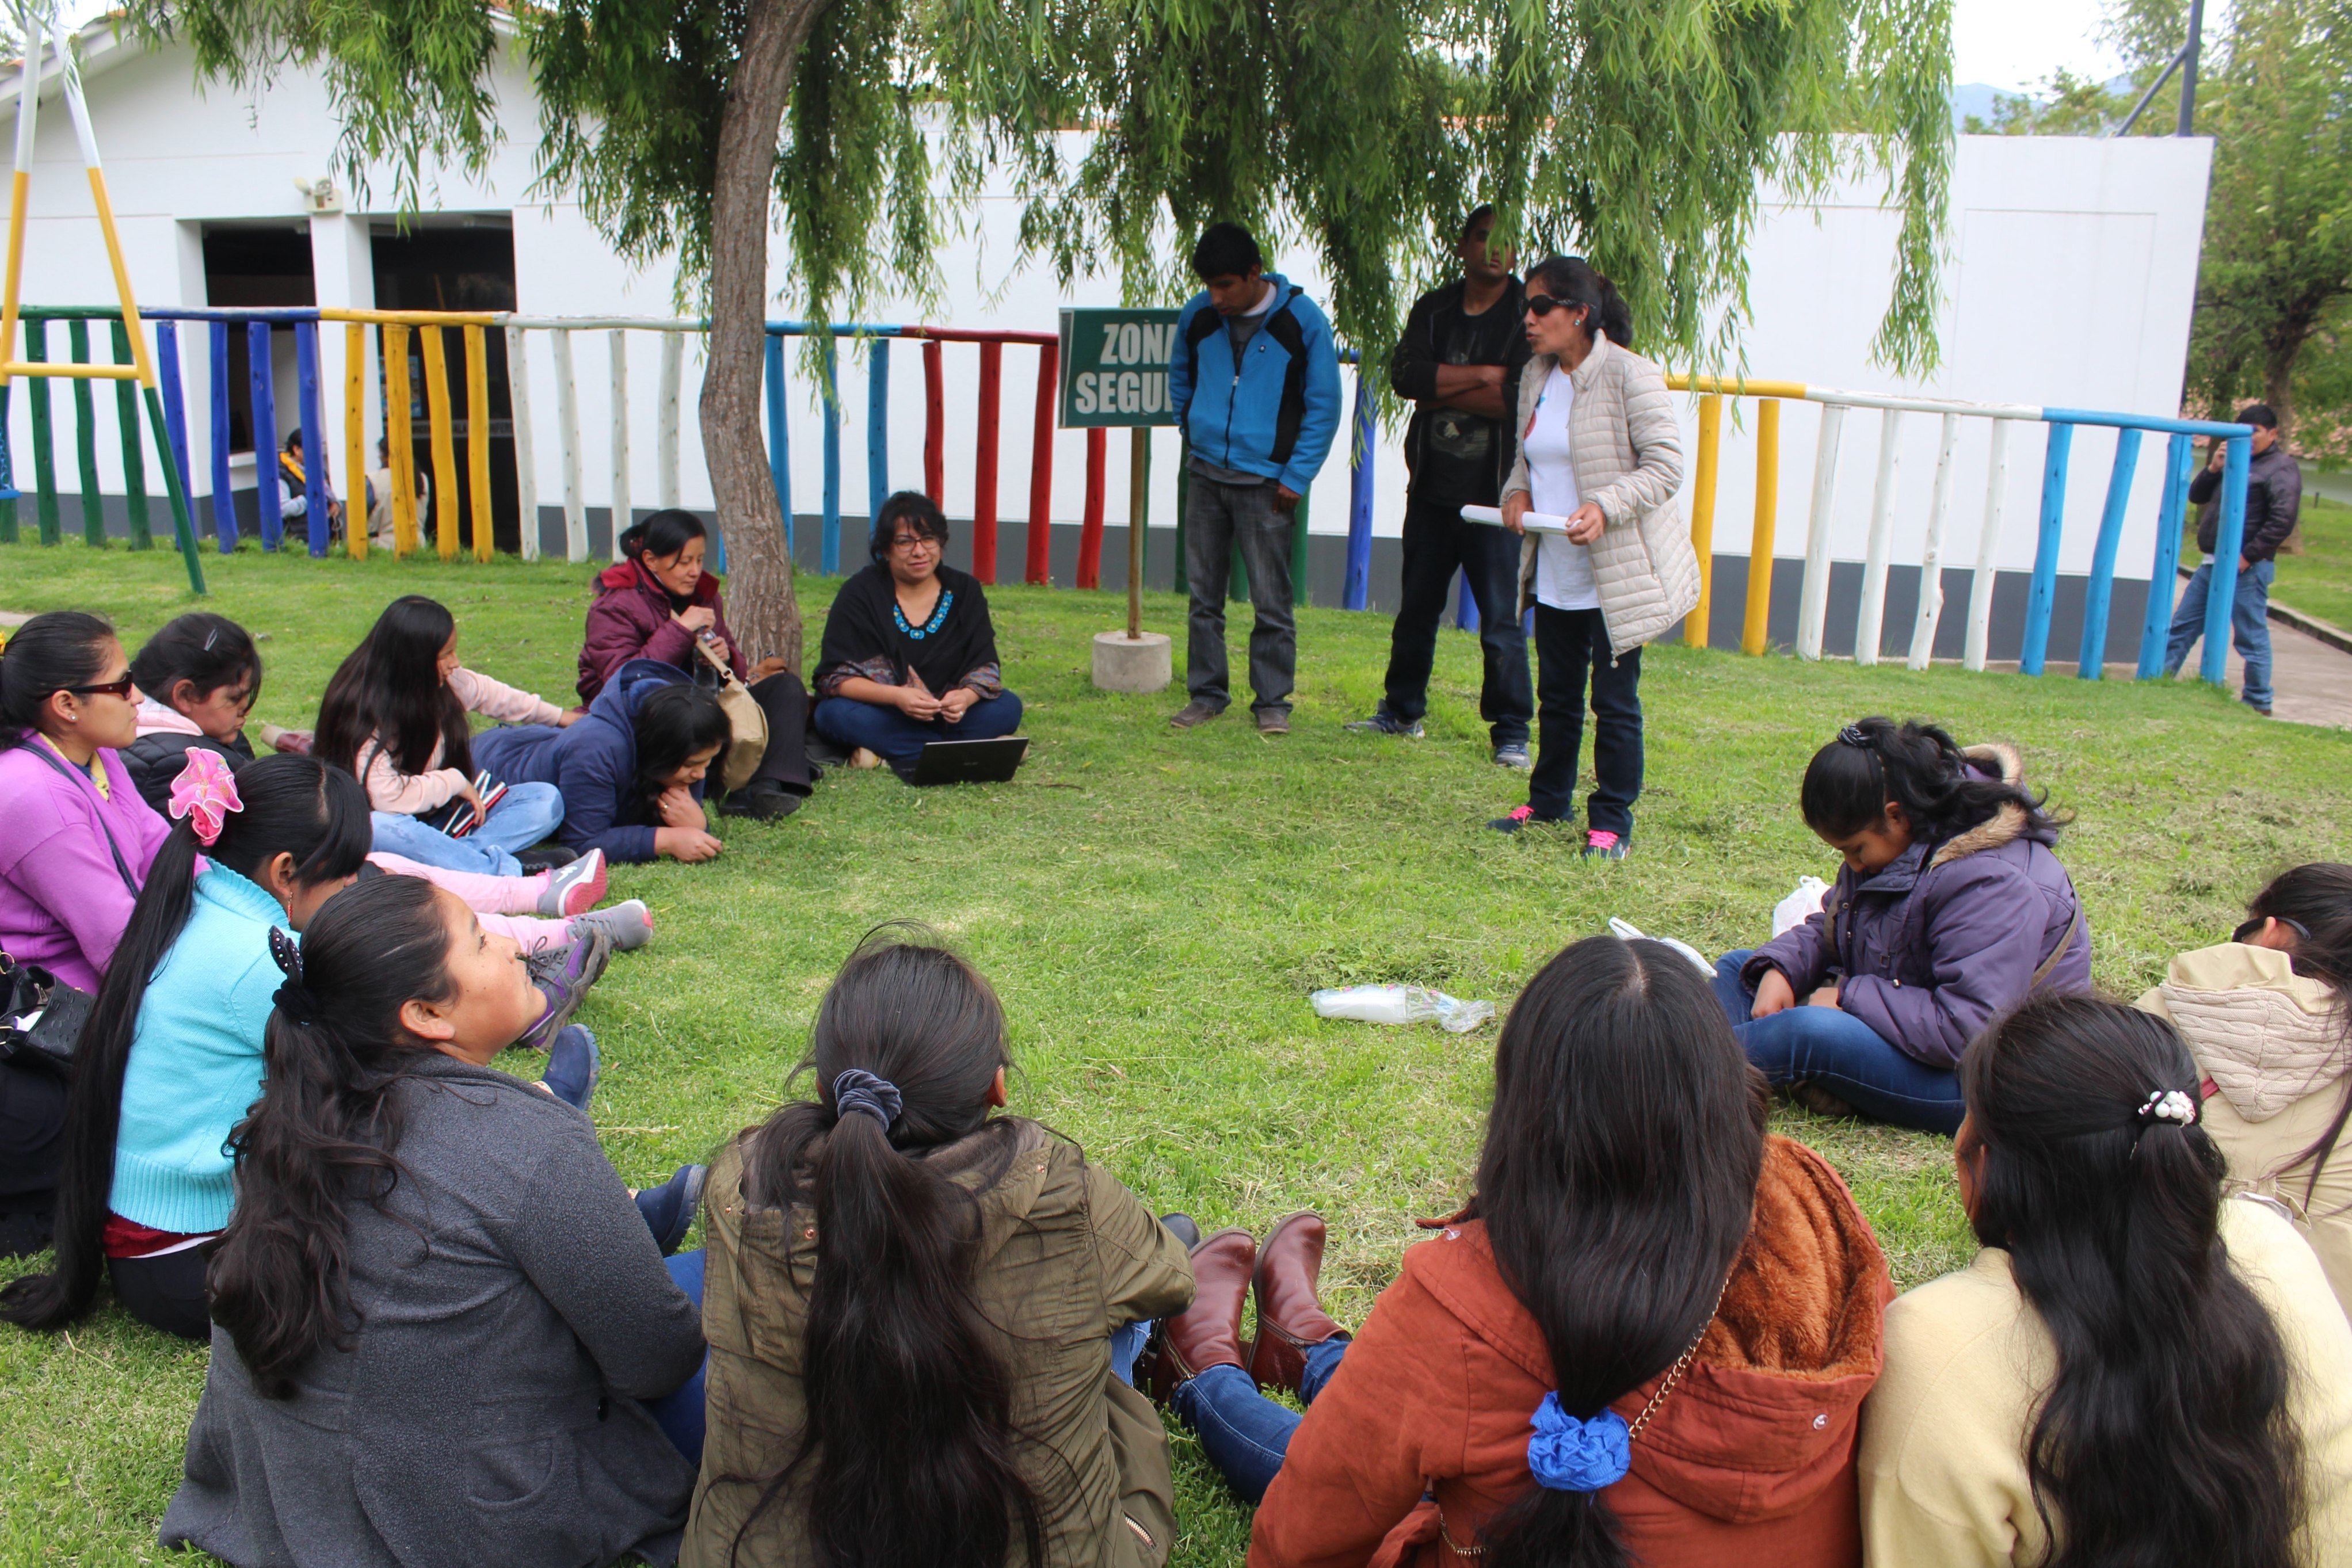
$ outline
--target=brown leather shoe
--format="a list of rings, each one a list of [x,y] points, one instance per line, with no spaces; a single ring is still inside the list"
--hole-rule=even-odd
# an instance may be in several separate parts
[[[1213,1366],[1247,1364],[1239,1333],[1257,1255],[1256,1243],[1245,1229],[1231,1227],[1206,1237],[1190,1251],[1196,1289],[1193,1303],[1183,1312],[1161,1322],[1150,1371],[1150,1393],[1164,1402],[1180,1385]]]
[[[1322,1312],[1317,1298],[1317,1285],[1327,1239],[1326,1222],[1313,1212],[1298,1212],[1280,1219],[1258,1251],[1251,1284],[1257,1308],[1257,1333],[1248,1364],[1252,1378],[1261,1386],[1299,1391],[1305,1370],[1305,1349],[1335,1337],[1348,1337],[1339,1325]]]
[[[1190,701],[1169,719],[1170,726],[1180,730],[1188,730],[1218,716],[1223,710],[1210,706],[1202,700],[1195,698]]]

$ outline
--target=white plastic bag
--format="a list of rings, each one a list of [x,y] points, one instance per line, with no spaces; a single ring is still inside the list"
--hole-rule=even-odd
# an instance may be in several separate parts
[[[1658,941],[1685,957],[1702,973],[1712,977],[1716,967],[1698,951],[1682,941],[1670,937],[1650,937],[1629,922],[1613,916],[1608,921],[1611,931],[1622,940],[1646,939]]]
[[[1496,1012],[1493,1003],[1482,1000],[1461,1000],[1428,988],[1393,984],[1373,984],[1316,990],[1309,998],[1318,1016],[1385,1024],[1407,1024],[1433,1019],[1450,1033],[1466,1033],[1491,1019]]]
[[[1794,890],[1775,905],[1772,916],[1772,936],[1776,938],[1789,930],[1805,922],[1820,911],[1829,885],[1816,876],[1805,875],[1800,879]]]

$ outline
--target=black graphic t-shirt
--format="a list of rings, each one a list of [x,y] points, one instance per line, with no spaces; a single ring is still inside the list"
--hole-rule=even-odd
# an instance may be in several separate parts
[[[1503,365],[1512,373],[1503,391],[1505,408],[1515,406],[1517,371],[1530,358],[1523,325],[1524,296],[1515,278],[1494,305],[1474,317],[1462,310],[1464,285],[1458,282],[1423,296],[1416,304],[1397,352],[1392,379],[1400,394],[1430,401],[1435,397],[1435,367],[1443,365]],[[1451,407],[1431,407],[1415,413],[1405,445],[1412,470],[1409,492],[1416,497],[1453,505],[1497,505],[1501,480],[1511,460],[1508,423]]]

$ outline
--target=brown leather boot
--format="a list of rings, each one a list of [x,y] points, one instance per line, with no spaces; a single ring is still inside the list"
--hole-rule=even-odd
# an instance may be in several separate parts
[[[1209,1235],[1190,1251],[1196,1289],[1194,1301],[1185,1312],[1161,1322],[1150,1370],[1150,1391],[1156,1399],[1168,1400],[1178,1385],[1214,1365],[1245,1366],[1247,1357],[1240,1340],[1240,1329],[1257,1254],[1256,1243],[1245,1229],[1232,1227]]]
[[[1299,1392],[1305,1370],[1305,1349],[1335,1337],[1347,1338],[1346,1332],[1322,1311],[1317,1298],[1317,1285],[1327,1239],[1325,1221],[1313,1212],[1298,1212],[1280,1219],[1258,1251],[1252,1281],[1257,1310],[1257,1333],[1247,1367],[1258,1385]]]

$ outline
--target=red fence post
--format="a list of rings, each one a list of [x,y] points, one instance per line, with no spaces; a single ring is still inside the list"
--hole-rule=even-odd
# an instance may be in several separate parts
[[[1058,343],[1039,344],[1034,416],[1025,581],[1034,584],[1050,585],[1050,534],[1054,456],[1055,402],[1058,374]]]
[[[926,389],[926,426],[924,450],[924,488],[929,497],[944,510],[944,401],[942,344],[937,339],[926,338],[921,347]]]
[[[1107,428],[1096,426],[1087,429],[1087,476],[1085,504],[1076,573],[1076,587],[1087,590],[1099,589],[1099,571],[1104,527],[1107,456]]]
[[[1003,343],[992,339],[981,344],[973,525],[973,574],[983,585],[994,585],[996,579],[997,517],[1000,417]]]

